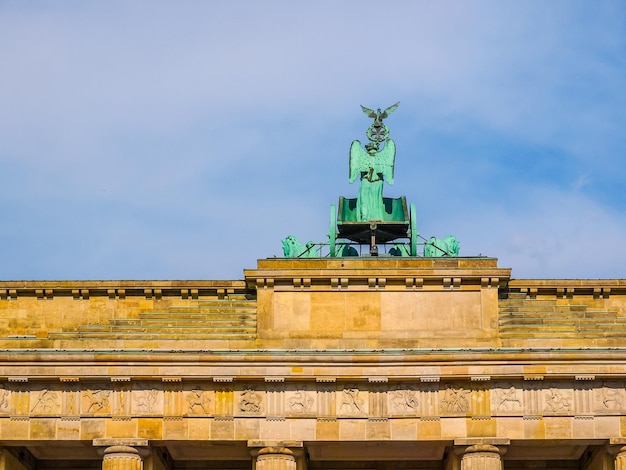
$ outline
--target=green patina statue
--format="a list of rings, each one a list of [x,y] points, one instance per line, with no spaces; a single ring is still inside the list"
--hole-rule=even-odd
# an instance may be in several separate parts
[[[369,256],[379,256],[379,245],[383,245],[385,250],[392,245],[388,252],[380,256],[409,257],[418,257],[418,245],[424,244],[423,257],[457,257],[459,253],[459,244],[455,237],[449,236],[443,239],[432,237],[428,241],[420,235],[417,229],[416,205],[407,203],[405,196],[395,198],[382,196],[384,183],[394,185],[394,171],[396,146],[384,121],[388,116],[398,108],[399,102],[383,110],[379,108],[375,111],[361,105],[362,111],[374,121],[365,132],[369,141],[364,147],[358,139],[351,143],[349,159],[349,182],[354,183],[358,178],[360,182],[357,198],[347,198],[340,195],[338,205],[330,205],[330,224],[327,242],[301,244],[295,236],[289,236],[282,241],[285,258],[315,258],[323,254],[324,247],[328,247],[328,256],[332,258],[362,256],[361,251],[354,247],[369,245]],[[419,242],[420,237],[425,243]]]
[[[370,141],[364,148],[358,140],[353,141],[350,149],[349,172],[349,182],[353,183],[359,176],[360,186],[357,201],[357,217],[359,221],[368,221],[383,220],[384,206],[382,193],[384,181],[391,185],[394,185],[395,142],[389,138],[389,130],[382,121],[398,107],[399,102],[382,111],[379,109],[375,111],[361,106],[364,113],[369,117],[374,118],[374,123],[367,129],[367,136]]]
[[[431,237],[424,245],[424,257],[458,257],[460,245],[455,236],[449,235],[443,239],[439,239],[435,237]]]
[[[319,252],[315,247],[315,243],[311,242],[306,243],[306,245],[300,243],[296,236],[290,235],[282,241],[284,257],[289,258],[314,258],[319,257]]]

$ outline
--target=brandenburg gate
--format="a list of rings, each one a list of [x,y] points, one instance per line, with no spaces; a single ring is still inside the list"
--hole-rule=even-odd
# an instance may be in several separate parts
[[[283,241],[285,257],[261,259],[237,281],[0,281],[0,470],[102,469],[107,470],[358,470],[424,469],[456,470],[539,469],[626,470],[626,279],[580,280],[514,279],[511,269],[499,267],[496,258],[460,255],[456,237],[421,239],[416,227],[415,208],[403,198],[382,198],[382,182],[392,183],[395,146],[383,121],[396,106],[381,111],[363,110],[374,119],[365,148],[356,140],[350,150],[350,181],[361,181],[357,199],[342,198],[332,209],[328,242],[300,244],[294,236]]]

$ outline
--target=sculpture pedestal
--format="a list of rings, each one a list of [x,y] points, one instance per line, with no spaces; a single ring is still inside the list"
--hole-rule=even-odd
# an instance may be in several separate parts
[[[373,349],[396,348],[436,348],[495,347],[499,346],[498,327],[498,287],[510,279],[510,269],[499,269],[494,258],[408,258],[383,256],[355,258],[276,259],[259,260],[257,270],[245,270],[247,285],[257,291],[258,337],[260,344],[268,340],[274,347],[293,348],[316,348],[361,349],[366,341]]]

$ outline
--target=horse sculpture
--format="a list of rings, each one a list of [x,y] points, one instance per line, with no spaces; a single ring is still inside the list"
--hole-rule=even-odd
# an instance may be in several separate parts
[[[424,257],[454,257],[458,256],[460,246],[456,238],[456,237],[449,235],[443,239],[439,239],[435,237],[431,237],[428,242],[424,245]]]
[[[295,236],[291,235],[283,239],[282,243],[284,256],[287,258],[315,258],[319,257],[319,253],[315,247],[314,243],[310,241],[306,243],[306,245],[301,244]]]

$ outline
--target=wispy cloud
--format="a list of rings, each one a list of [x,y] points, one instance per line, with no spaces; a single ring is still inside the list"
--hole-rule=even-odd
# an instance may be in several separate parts
[[[368,122],[357,106],[383,107],[400,99],[401,107],[388,121],[398,147],[396,186],[385,190],[392,195],[404,194],[417,205],[424,235],[456,233],[465,255],[490,254],[525,277],[624,277],[623,262],[614,252],[596,249],[626,239],[624,220],[626,204],[624,150],[626,146],[626,8],[622,2],[577,3],[423,2],[318,2],[304,5],[275,1],[224,3],[111,2],[106,4],[78,2],[3,3],[0,7],[0,106],[1,209],[5,221],[0,232],[0,278],[145,277],[237,278],[260,257],[280,254],[280,239],[292,232],[304,239],[325,240],[329,204],[357,191],[347,183],[347,150],[352,139],[363,139]],[[594,239],[593,250],[584,248],[587,239]]]

